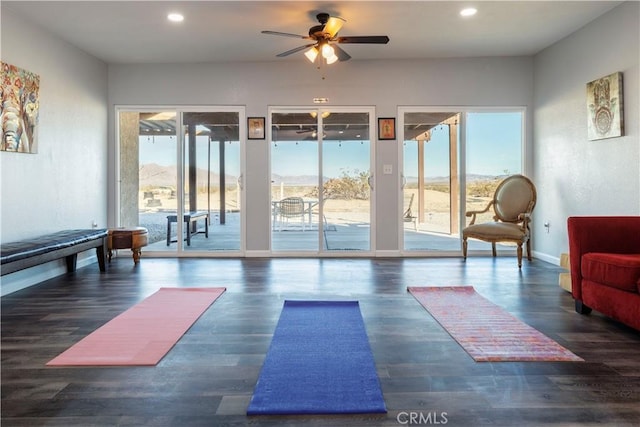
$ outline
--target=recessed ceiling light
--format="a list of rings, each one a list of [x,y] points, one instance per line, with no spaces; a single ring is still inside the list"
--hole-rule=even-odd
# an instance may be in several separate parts
[[[167,15],[167,19],[170,21],[175,22],[181,22],[184,20],[184,16],[182,14],[178,13],[171,13]]]
[[[477,13],[477,9],[473,8],[469,7],[471,8],[466,8],[461,10],[460,13],[461,16],[466,17],[472,16],[476,14]]]

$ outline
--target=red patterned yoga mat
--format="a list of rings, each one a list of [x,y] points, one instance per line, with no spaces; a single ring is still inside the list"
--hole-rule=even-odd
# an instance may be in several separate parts
[[[480,295],[470,286],[455,286],[453,287],[408,287],[408,290],[439,323],[464,349],[476,361],[582,361],[584,360],[535,329],[525,324],[518,319]]]
[[[161,288],[157,292],[110,321],[49,362],[47,366],[95,366],[156,365],[212,303],[224,292],[226,288]]]

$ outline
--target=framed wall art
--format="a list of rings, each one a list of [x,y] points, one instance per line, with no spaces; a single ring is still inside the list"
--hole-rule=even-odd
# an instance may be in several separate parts
[[[395,118],[378,118],[378,140],[392,140],[396,139]]]
[[[248,117],[247,122],[248,120],[248,139],[253,140],[258,140],[265,139],[265,117]]]
[[[0,151],[27,153],[37,153],[37,128],[39,109],[39,75],[9,64],[0,61],[0,80],[2,84],[0,107],[0,123],[2,131],[2,138],[0,142]]]
[[[595,140],[624,136],[623,88],[621,72],[617,72],[588,83],[587,84],[588,140]]]

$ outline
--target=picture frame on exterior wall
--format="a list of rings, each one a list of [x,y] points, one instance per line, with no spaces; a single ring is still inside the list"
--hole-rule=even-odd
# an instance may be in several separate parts
[[[265,139],[265,117],[248,117],[247,121],[248,125],[248,139],[253,140],[261,140]]]
[[[2,86],[0,105],[0,124],[2,132],[2,137],[0,141],[0,151],[24,153],[37,153],[38,144],[37,129],[39,110],[39,92],[40,76],[34,73],[4,62],[0,62],[0,79]]]
[[[624,130],[623,89],[622,72],[616,72],[609,75],[587,83],[588,140],[596,140],[624,136]]]
[[[378,118],[378,140],[395,140],[396,138],[395,122],[395,118]]]

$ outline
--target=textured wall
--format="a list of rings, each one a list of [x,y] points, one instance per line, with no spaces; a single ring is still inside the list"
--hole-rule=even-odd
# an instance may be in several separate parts
[[[640,215],[640,176],[639,105],[640,2],[626,2],[573,34],[537,55],[534,64],[535,111],[534,118],[534,171],[538,192],[538,204],[534,213],[534,248],[537,253],[556,258],[568,250],[566,223],[568,215]],[[618,71],[623,72],[625,126],[627,131],[623,137],[591,141],[587,140],[587,116],[586,83]],[[549,234],[544,229],[544,221],[550,222]]]
[[[1,212],[1,241],[7,242],[68,228],[91,228],[94,221],[101,227],[106,227],[107,195],[107,141],[107,65],[56,38],[3,9],[1,18],[2,60],[40,75],[39,153],[35,154],[0,153],[2,201]],[[2,278],[2,290],[14,283],[34,283],[65,271],[62,261],[9,275]]]

